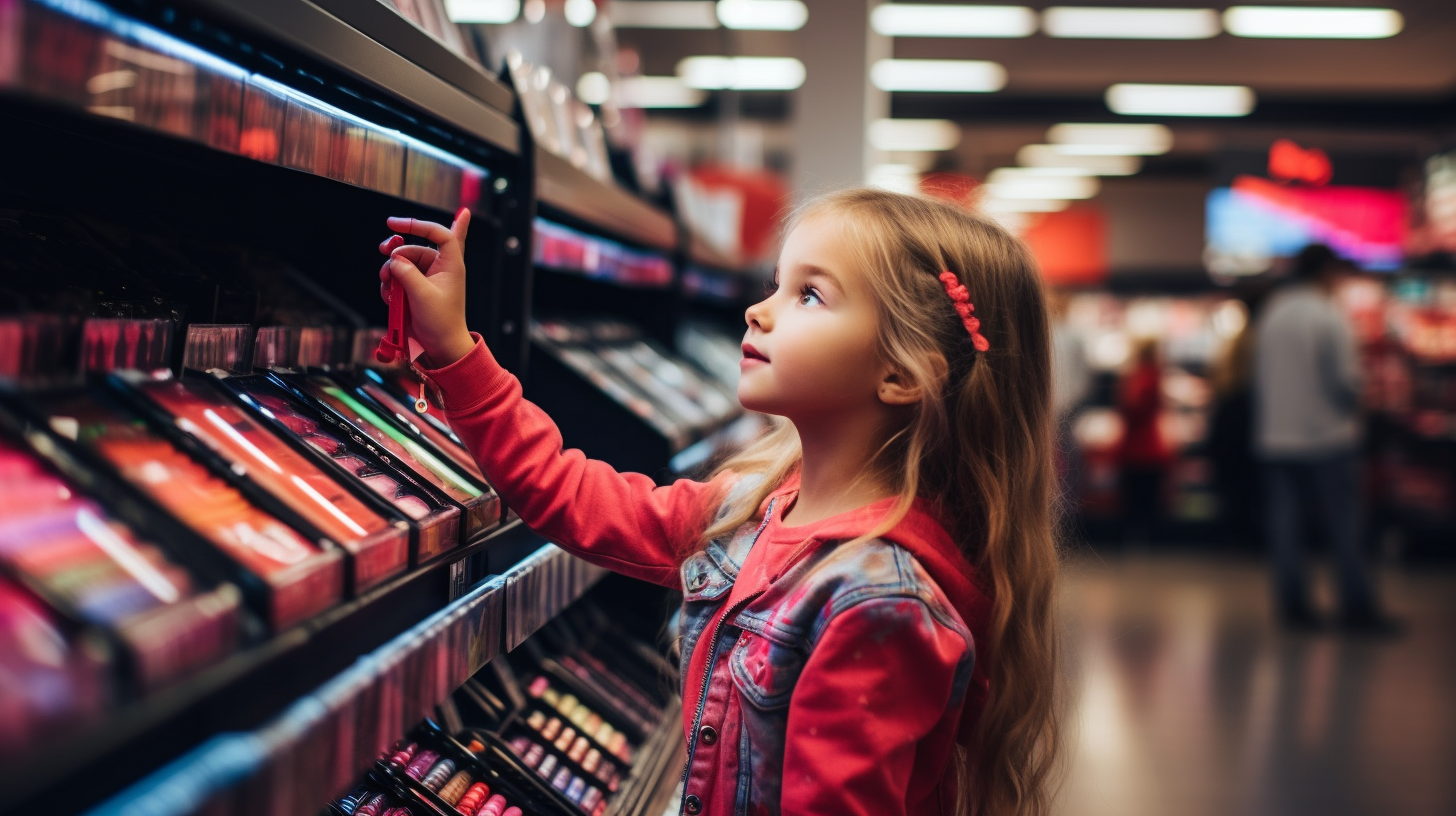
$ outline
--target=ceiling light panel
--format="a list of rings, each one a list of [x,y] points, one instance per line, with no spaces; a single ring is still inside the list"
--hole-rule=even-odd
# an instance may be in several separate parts
[[[1235,6],[1224,12],[1223,23],[1229,33],[1240,37],[1290,38],[1374,39],[1394,36],[1403,29],[1403,16],[1395,10],[1380,8],[1337,8],[1254,6]]]
[[[640,28],[696,30],[717,29],[719,25],[715,3],[710,0],[614,0],[606,6],[615,28]]]
[[[1173,144],[1173,133],[1168,127],[1158,124],[1095,124],[1065,123],[1054,126],[1047,131],[1047,139],[1058,152],[1072,156],[1125,156],[1160,155],[1169,151]]]
[[[1221,29],[1218,13],[1212,9],[1178,9],[1087,7],[1053,7],[1045,10],[1042,16],[1042,29],[1048,36],[1064,38],[1151,39],[1184,40],[1211,38],[1218,35]]]
[[[930,60],[884,59],[876,62],[871,69],[871,82],[881,90],[915,92],[993,92],[1001,90],[1006,85],[1006,71],[1000,64],[988,61],[970,60]]]
[[[876,7],[871,14],[871,25],[876,32],[884,36],[901,37],[1010,38],[1028,37],[1036,32],[1038,24],[1037,15],[1032,9],[1022,6],[940,5],[885,3]]]
[[[451,21],[458,23],[505,24],[516,21],[521,9],[520,0],[446,0],[445,4],[447,15]]]
[[[709,90],[759,90],[782,91],[793,90],[802,85],[805,78],[805,67],[798,59],[786,57],[745,57],[693,56],[678,62],[677,73],[688,87]]]
[[[948,120],[928,119],[880,119],[871,123],[868,130],[869,141],[875,149],[888,152],[910,152],[950,150],[960,144],[961,130],[957,124]]]
[[[808,19],[807,6],[799,0],[720,0],[716,7],[716,15],[719,22],[728,29],[747,30],[768,30],[793,31],[802,28]]]
[[[1121,83],[1111,86],[1106,93],[1106,103],[1113,112],[1125,115],[1223,117],[1236,117],[1248,115],[1253,110],[1255,103],[1254,91],[1245,86],[1201,85],[1174,85]]]
[[[1017,154],[1017,163],[1028,168],[1051,169],[1071,168],[1081,170],[1091,175],[1108,176],[1122,176],[1136,174],[1141,168],[1141,160],[1134,155],[1069,155],[1060,150],[1058,145],[1034,144],[1022,147]]]
[[[1005,181],[989,182],[985,185],[988,196],[993,199],[1010,200],[1020,199],[1043,200],[1076,200],[1092,198],[1100,191],[1100,184],[1097,179],[1089,177],[1017,177]]]
[[[689,108],[701,106],[709,97],[705,91],[688,87],[681,78],[673,76],[636,76],[621,79],[618,89],[619,98],[623,106],[641,108]]]

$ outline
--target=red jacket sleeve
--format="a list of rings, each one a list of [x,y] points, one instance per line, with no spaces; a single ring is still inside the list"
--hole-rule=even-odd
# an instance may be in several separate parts
[[[915,790],[927,794],[934,790],[940,778],[912,778],[917,766],[925,773],[947,767],[964,700],[964,689],[956,689],[957,669],[971,647],[964,636],[936,620],[920,599],[889,596],[866,601],[841,612],[829,623],[814,646],[793,693],[788,717],[781,808],[784,814],[834,814],[838,816],[898,816],[923,809],[924,803],[907,801]],[[944,739],[925,739],[943,728],[949,732]],[[945,754],[940,757],[917,757],[927,749]]]
[[[682,480],[661,488],[645,475],[619,473],[604,462],[588,459],[580,450],[563,450],[560,432],[544,411],[523,398],[519,380],[500,366],[478,336],[473,350],[456,363],[426,373],[441,389],[450,423],[508,507],[516,512],[528,527],[590,563],[663,586],[680,589],[679,555],[706,526],[715,497],[721,495],[720,484]]]

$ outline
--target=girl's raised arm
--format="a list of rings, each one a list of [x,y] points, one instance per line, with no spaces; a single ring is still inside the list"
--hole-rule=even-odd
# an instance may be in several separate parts
[[[389,219],[389,226],[397,232],[423,237],[439,246],[438,251],[387,240],[380,250],[390,256],[379,274],[385,285],[402,285],[410,301],[412,332],[435,367],[423,370],[441,389],[449,422],[505,502],[531,529],[592,563],[667,587],[680,588],[678,569],[681,555],[706,525],[716,501],[724,492],[723,485],[682,480],[661,488],[645,475],[619,473],[604,462],[589,459],[578,450],[563,450],[560,432],[546,413],[523,398],[519,381],[497,363],[483,341],[465,331],[463,246],[470,213],[463,209],[452,227],[406,218]]]

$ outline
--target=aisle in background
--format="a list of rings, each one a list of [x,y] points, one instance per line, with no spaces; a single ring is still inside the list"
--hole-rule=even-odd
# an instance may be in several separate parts
[[[1456,813],[1456,696],[1456,629],[1456,572],[1394,572],[1386,576],[1384,589],[1410,627],[1399,639],[1378,639],[1336,634],[1292,635],[1276,630],[1269,610],[1267,572],[1260,562],[1188,555],[1164,556],[1131,555],[1123,558],[1076,558],[1068,565],[1062,602],[1074,713],[1069,717],[1067,775],[1056,811],[1061,816],[1192,816],[1238,814],[1349,816],[1372,813],[1418,816]]]

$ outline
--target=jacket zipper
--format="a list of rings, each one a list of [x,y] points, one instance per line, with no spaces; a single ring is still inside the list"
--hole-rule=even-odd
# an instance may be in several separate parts
[[[717,658],[721,633],[725,623],[741,609],[763,594],[766,590],[761,590],[743,599],[728,610],[718,621],[711,636],[709,657],[704,673],[690,734],[689,754],[682,773],[683,800],[680,806],[680,814],[685,813],[687,792],[686,785],[698,741],[698,732],[705,709],[706,695],[710,684],[711,672]],[[763,519],[753,535],[753,545],[771,520],[776,499],[770,501]]]

